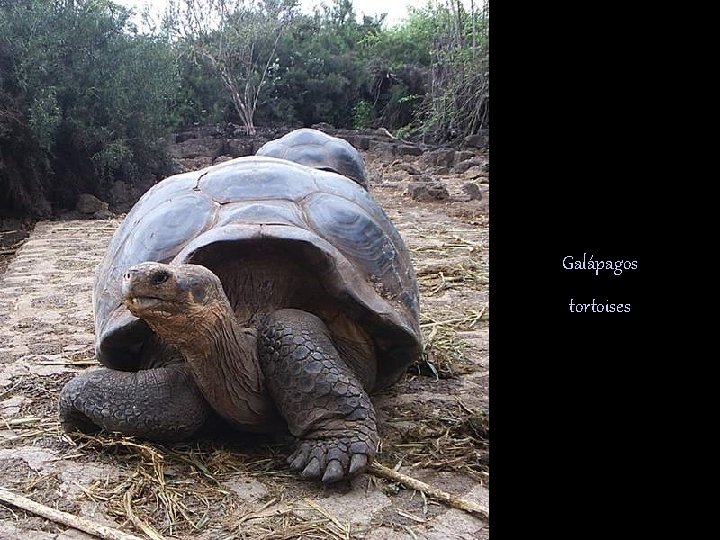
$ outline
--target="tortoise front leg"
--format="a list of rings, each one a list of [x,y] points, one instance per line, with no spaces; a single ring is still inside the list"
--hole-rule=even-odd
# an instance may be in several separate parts
[[[374,408],[367,393],[358,379],[339,354],[331,339],[326,325],[316,316],[300,310],[286,309],[276,311],[266,319],[259,331],[258,352],[266,383],[278,409],[287,422],[290,432],[300,439],[297,449],[288,459],[293,470],[300,471],[304,478],[321,478],[324,483],[331,483],[364,470],[375,456],[378,442]]]
[[[190,437],[201,428],[209,416],[211,409],[201,394],[186,364],[173,364],[163,367],[133,372],[126,372],[103,368],[94,369],[79,374],[65,385],[60,394],[59,404],[62,427],[67,431],[77,430],[91,434],[102,429],[159,441],[175,441]]]

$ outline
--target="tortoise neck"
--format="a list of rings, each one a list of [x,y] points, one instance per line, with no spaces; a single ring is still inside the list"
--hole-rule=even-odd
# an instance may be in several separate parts
[[[240,428],[249,431],[267,431],[277,427],[276,423],[268,420],[275,418],[277,414],[266,390],[263,374],[258,360],[256,330],[242,327],[236,318],[229,303],[225,301],[204,313],[203,317],[194,317],[184,335],[178,338],[178,348],[184,354],[196,382],[207,400],[216,412]]]

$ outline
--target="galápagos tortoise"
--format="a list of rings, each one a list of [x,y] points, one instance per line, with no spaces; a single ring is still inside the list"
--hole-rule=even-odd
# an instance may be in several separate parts
[[[345,140],[331,136],[321,131],[308,128],[302,128],[290,132],[278,139],[267,142],[256,152],[256,156],[276,157],[323,170],[332,171],[352,179],[367,190],[367,174],[362,156],[358,150]]]
[[[367,191],[345,176],[270,157],[243,157],[201,170],[170,177],[155,185],[136,204],[119,227],[97,271],[93,295],[97,359],[105,366],[82,372],[62,389],[59,406],[62,423],[66,430],[96,431],[101,428],[155,440],[180,440],[195,435],[212,415],[218,414],[238,430],[254,432],[288,431],[297,438],[297,448],[287,461],[306,478],[321,478],[326,484],[364,470],[375,455],[378,442],[375,413],[368,393],[393,383],[421,353],[418,285],[405,243],[383,210]]]

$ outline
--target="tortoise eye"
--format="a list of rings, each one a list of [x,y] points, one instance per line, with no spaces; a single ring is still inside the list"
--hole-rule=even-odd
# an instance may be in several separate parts
[[[169,276],[170,275],[166,272],[163,271],[155,273],[151,279],[152,284],[157,285],[159,285],[167,281]]]

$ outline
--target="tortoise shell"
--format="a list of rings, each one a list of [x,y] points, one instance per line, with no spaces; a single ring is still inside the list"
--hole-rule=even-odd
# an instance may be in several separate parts
[[[345,140],[331,136],[319,130],[305,128],[292,131],[280,138],[268,142],[257,151],[255,155],[284,159],[315,168],[332,171],[350,178],[367,189],[367,177],[364,162],[360,152]]]
[[[131,315],[121,301],[121,278],[128,267],[144,261],[203,264],[213,270],[212,262],[220,257],[232,267],[234,257],[261,257],[270,250],[280,251],[311,270],[320,282],[328,300],[359,324],[373,339],[377,351],[378,387],[393,383],[421,352],[421,336],[419,328],[419,294],[416,276],[405,243],[384,211],[371,195],[357,183],[341,175],[270,157],[239,158],[200,170],[169,177],[154,186],[136,203],[114,235],[96,274],[93,297],[95,315],[96,349],[98,360],[107,367],[128,372],[168,363],[168,353],[145,322]],[[231,280],[222,280],[226,295],[239,285]]]

